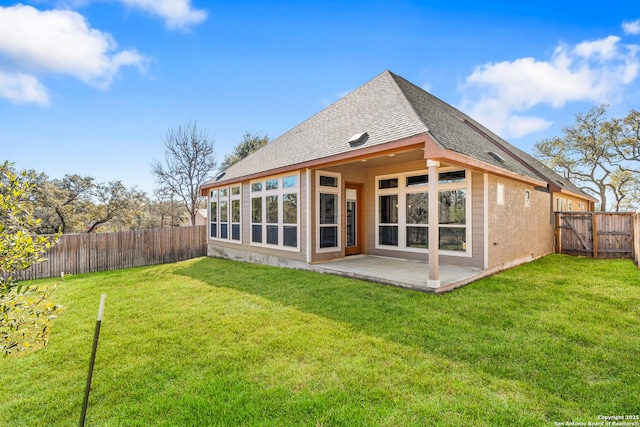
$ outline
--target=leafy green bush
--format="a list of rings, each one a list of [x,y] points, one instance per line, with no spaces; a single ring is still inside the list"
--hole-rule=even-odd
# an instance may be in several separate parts
[[[52,237],[34,235],[33,230],[38,226],[39,220],[34,217],[31,199],[34,187],[31,177],[27,172],[16,173],[9,162],[5,161],[0,167],[0,352],[10,354],[45,345],[53,313],[60,308],[46,301],[54,289],[39,290],[32,286],[22,286],[11,276],[14,272],[29,268],[32,264],[43,260],[42,256],[57,242],[58,235]]]

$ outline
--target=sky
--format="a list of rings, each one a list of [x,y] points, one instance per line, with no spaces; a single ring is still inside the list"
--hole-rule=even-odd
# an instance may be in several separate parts
[[[632,109],[640,109],[640,10],[624,2],[608,2],[606,6],[590,7],[582,1],[493,2],[461,1],[322,1],[84,0],[38,0],[17,2],[0,0],[0,161],[9,160],[19,169],[34,169],[56,179],[68,174],[91,175],[99,182],[118,181],[151,193],[155,186],[149,165],[155,160],[164,160],[166,131],[192,121],[213,140],[219,164],[248,131],[275,138],[383,72],[391,70],[476,119],[518,147],[532,154],[536,141],[561,135],[562,127],[573,124],[575,115],[603,102],[609,104],[609,117],[623,117]]]

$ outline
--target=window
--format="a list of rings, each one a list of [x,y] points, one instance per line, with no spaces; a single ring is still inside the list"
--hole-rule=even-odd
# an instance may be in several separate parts
[[[338,186],[338,177],[334,176],[331,176],[321,175],[319,179],[319,185],[323,187],[330,187],[337,188]]]
[[[227,240],[241,242],[241,194],[240,185],[227,188],[223,188],[210,191],[210,236],[212,239]]]
[[[531,194],[530,190],[525,190],[525,198],[524,203],[525,207],[530,207],[531,201]]]
[[[213,189],[210,193],[210,210],[209,214],[210,222],[210,238],[217,238],[218,222],[217,215],[218,209],[217,211],[218,201],[217,203],[218,191]]]
[[[283,245],[289,247],[297,247],[298,201],[298,195],[294,193],[283,195]],[[285,188],[291,188],[290,186]]]
[[[572,204],[572,200],[568,200],[568,210],[571,211],[573,210]]]
[[[392,178],[390,179],[385,179],[379,180],[378,187],[380,189],[398,188],[398,178]]]
[[[498,183],[497,186],[497,204],[500,205],[504,205],[504,184]]]
[[[457,171],[445,172],[439,173],[439,183],[440,185],[444,184],[448,184],[459,183],[465,182],[466,176],[466,172],[463,170]]]
[[[278,245],[279,241],[278,237],[279,235],[278,231],[279,227],[279,199],[278,195],[270,195],[265,197],[266,215],[266,226],[267,234],[266,243],[269,244]]]
[[[556,201],[556,211],[566,211],[567,209],[567,200],[562,198],[557,198]]]
[[[340,210],[340,175],[326,172],[319,172],[317,181],[318,187],[317,193],[318,211],[317,244],[317,252],[330,251],[334,251],[340,248],[341,243],[339,230]]]
[[[408,187],[419,186],[428,185],[428,175],[424,175],[410,176],[406,178],[406,186]]]
[[[256,243],[262,243],[263,226],[262,215],[263,210],[262,205],[263,200],[262,197],[251,197],[251,210],[252,208],[251,221],[252,225],[251,226],[252,230],[251,235],[251,242]]]
[[[376,247],[410,251],[427,251],[429,231],[428,176],[425,172],[418,172],[389,177],[377,177],[376,212]],[[470,184],[465,170],[440,171],[438,180],[439,196],[439,249],[456,253],[466,252],[469,230],[467,226],[470,212],[468,194]]]
[[[220,239],[228,239],[228,200],[219,200],[219,216],[220,224],[219,222],[220,234]]]
[[[251,183],[251,244],[275,246],[282,249],[297,250],[299,237],[299,209],[298,205],[299,195],[299,174],[273,177]]]
[[[417,248],[428,249],[428,193],[422,192],[420,193],[408,193],[406,196],[406,246],[409,248]]]
[[[466,189],[454,190],[439,191],[439,221],[440,225],[439,242],[439,248],[443,250],[462,251],[466,251]]]
[[[398,194],[392,195],[381,195],[379,198],[379,241],[381,245],[398,246]]]

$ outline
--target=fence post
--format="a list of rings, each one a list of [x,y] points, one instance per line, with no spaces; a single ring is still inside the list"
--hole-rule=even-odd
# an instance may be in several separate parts
[[[555,222],[556,244],[556,253],[562,254],[562,239],[561,222],[560,213],[556,211],[555,216]]]
[[[598,227],[598,214],[596,213],[592,213],[592,230],[593,238],[592,236],[593,241],[592,245],[593,251],[593,255],[592,253],[593,258],[598,258],[598,233],[597,235]]]
[[[639,268],[640,266],[640,208],[633,215],[633,258]]]

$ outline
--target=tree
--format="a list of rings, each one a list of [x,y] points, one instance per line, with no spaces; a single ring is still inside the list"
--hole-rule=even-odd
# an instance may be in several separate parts
[[[196,213],[203,199],[200,195],[200,187],[210,179],[216,167],[214,144],[206,132],[197,129],[197,122],[189,122],[168,131],[164,141],[166,150],[164,164],[158,161],[154,161],[151,166],[151,170],[161,191],[174,195],[182,201],[189,214],[192,224],[195,224]]]
[[[46,343],[52,315],[59,307],[46,301],[53,290],[39,290],[35,287],[25,287],[17,283],[12,275],[17,271],[29,268],[32,264],[41,260],[43,255],[54,244],[57,237],[51,238],[33,235],[40,221],[34,215],[32,197],[34,189],[33,176],[25,172],[17,173],[9,162],[4,162],[0,167],[0,351],[6,354],[22,351],[30,347]]]
[[[186,222],[186,211],[183,205],[176,201],[174,196],[170,194],[165,194],[161,191],[157,190],[154,193],[155,199],[150,202],[149,207],[149,213],[155,227],[162,228],[166,226],[173,227],[179,226]]]
[[[121,181],[113,181],[106,184],[98,184],[94,186],[93,195],[95,203],[90,206],[87,213],[86,232],[89,233],[97,231],[99,227],[110,221],[115,221],[117,223],[115,227],[112,227],[120,230],[130,228],[129,226],[136,223],[136,216],[139,215],[144,205],[145,194],[135,188],[128,189],[123,185]]]
[[[640,206],[640,178],[637,173],[634,173],[628,170],[618,169],[612,174],[611,179],[612,186],[616,189],[613,193],[615,200],[613,207],[614,211],[627,210],[635,210],[637,206]]]
[[[38,208],[37,214],[41,221],[38,233],[48,233],[82,231],[83,225],[82,217],[91,203],[91,198],[94,187],[94,178],[89,176],[81,176],[77,174],[67,174],[61,179],[49,180],[46,174],[40,174],[36,189],[36,201]]]
[[[41,234],[46,234],[82,232],[94,232],[99,230],[118,231],[125,229],[140,228],[140,224],[144,222],[146,194],[135,187],[128,189],[119,181],[104,183],[95,182],[93,177],[74,174],[67,174],[61,179],[51,179],[45,174],[39,174],[31,170],[30,174],[35,177],[36,183],[33,200],[35,205],[35,215],[40,220],[36,233]]]
[[[269,137],[258,133],[254,134],[247,132],[244,133],[243,139],[234,149],[234,151],[230,154],[226,155],[224,160],[220,167],[220,171],[225,171],[231,166],[269,143]]]
[[[615,155],[614,158],[623,170],[628,170],[636,173],[640,173],[640,167],[637,166],[640,161],[640,111],[635,110],[631,110],[625,118],[621,119],[613,119],[606,123],[604,129],[608,139],[614,150]]]
[[[609,196],[613,197],[612,207],[617,210],[629,204],[622,203],[623,199],[632,200],[627,196],[634,192],[633,186],[638,184],[637,176],[640,171],[640,149],[637,144],[640,126],[640,114],[633,111],[624,119],[609,119],[605,117],[608,106],[603,104],[594,107],[584,114],[577,114],[575,124],[562,128],[563,136],[542,140],[535,144],[534,150],[536,155],[552,169],[562,175],[584,191],[600,200],[600,209],[604,211],[609,207],[608,201]]]

